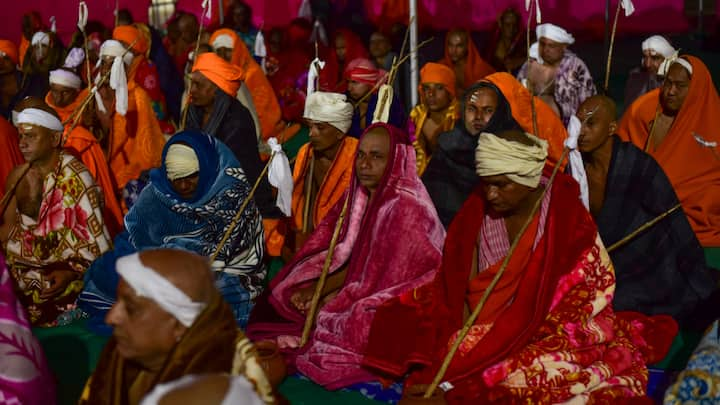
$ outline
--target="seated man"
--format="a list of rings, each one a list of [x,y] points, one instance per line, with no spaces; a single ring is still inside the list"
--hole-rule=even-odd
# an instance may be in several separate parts
[[[720,140],[716,121],[720,115],[720,99],[713,83],[710,73],[701,60],[692,56],[683,56],[669,63],[663,87],[649,92],[637,99],[626,111],[620,123],[618,134],[622,140],[629,141],[650,154],[662,168],[673,186],[700,244],[705,247],[720,247],[720,151],[716,145]]]
[[[659,68],[662,63],[666,58],[670,58],[676,51],[668,41],[663,36],[657,35],[653,35],[642,42],[642,59],[641,66],[630,71],[625,87],[624,100],[625,105],[629,106],[640,96],[663,85],[663,77],[658,74]]]
[[[457,29],[448,32],[445,42],[444,58],[437,62],[449,67],[454,71],[456,80],[456,94],[462,94],[469,87],[477,81],[482,79],[488,75],[494,73],[495,69],[489,64],[483,60],[470,35],[469,31]]]
[[[530,93],[520,83],[507,73],[496,73],[468,88],[461,102],[462,119],[457,122],[454,129],[440,135],[438,139],[438,147],[422,178],[443,223],[446,228],[480,180],[475,172],[475,151],[478,135],[484,131],[500,131],[512,129],[521,129],[531,133],[534,127],[532,117]],[[538,131],[541,137],[549,142],[549,161],[554,164],[559,160],[562,152],[566,131],[559,119],[546,104],[534,97],[536,110]]]
[[[441,249],[445,234],[424,187],[415,172],[414,152],[404,133],[389,124],[375,124],[368,129],[361,139],[355,159],[355,170],[348,193],[325,218],[290,264],[272,281],[270,293],[263,296],[253,312],[247,334],[252,339],[276,339],[291,366],[326,388],[331,390],[364,382],[378,381],[381,377],[361,367],[370,324],[376,310],[387,300],[432,280],[441,261]],[[299,342],[305,320],[339,217],[343,221],[326,284],[321,293],[322,303],[316,317],[315,328],[307,344],[301,350]]]
[[[558,173],[550,185],[546,141],[516,130],[499,134],[482,133],[478,140],[476,168],[482,182],[472,193],[448,230],[441,271],[433,284],[393,299],[377,311],[372,327],[364,364],[392,376],[402,376],[411,368],[421,366],[406,380],[406,387],[431,381],[462,326],[483,297],[487,299],[445,373],[446,399],[448,404],[521,403],[616,403],[624,397],[638,398],[644,395],[648,377],[645,363],[658,360],[669,347],[677,327],[669,316],[653,320],[637,315],[623,317],[613,311],[611,303],[615,286],[612,265],[590,216],[580,200],[578,186],[570,176]],[[504,272],[497,285],[493,280],[502,268]],[[408,345],[409,336],[416,338]]]
[[[107,314],[106,322],[113,327],[113,336],[107,344],[80,400],[80,404],[136,404],[159,384],[166,383],[190,374],[207,373],[230,373],[237,341],[243,337],[237,328],[231,311],[213,284],[213,278],[207,259],[185,251],[159,248],[119,258],[116,269],[120,277],[117,288],[117,301]],[[265,375],[255,374],[256,386],[267,387],[267,381],[257,381]]]
[[[15,168],[8,178],[5,189],[9,199],[0,228],[0,240],[3,244],[10,269],[18,288],[19,298],[27,310],[31,323],[37,326],[52,326],[70,321],[76,313],[75,301],[83,286],[82,277],[89,263],[111,247],[111,240],[103,221],[103,194],[82,162],[63,151],[60,143],[64,129],[56,113],[45,104],[32,108],[26,108],[19,113],[17,121],[20,137],[19,146],[27,163]]]
[[[438,145],[438,137],[442,133],[452,130],[460,115],[459,106],[455,88],[455,74],[448,66],[432,62],[424,65],[420,72],[420,103],[412,109],[408,122],[409,133],[416,151],[418,175],[422,176],[426,167]]]
[[[630,143],[622,141],[614,135],[617,128],[615,103],[605,96],[593,96],[582,103],[577,115],[583,123],[580,134],[578,149],[582,154],[589,187],[590,211],[597,225],[600,236],[606,246],[611,246],[679,203],[670,181],[654,159]],[[702,249],[683,211],[679,209],[641,234],[609,253],[616,272],[617,288],[613,305],[617,311],[635,311],[650,315],[659,314],[671,315],[682,326],[687,326],[689,322],[701,321],[698,313],[707,306],[701,304],[717,289],[716,272],[707,267]]]
[[[567,125],[571,116],[576,112],[581,102],[596,93],[595,85],[589,70],[584,62],[567,48],[575,42],[574,37],[564,29],[553,24],[547,23],[536,26],[536,30],[539,46],[538,50],[539,56],[543,61],[542,66],[554,70],[545,83],[533,83],[533,87],[541,89],[535,95],[546,96],[550,104],[555,103],[563,123]],[[518,80],[522,81],[528,77],[535,78],[525,63],[518,74]]]
[[[378,91],[379,86],[387,80],[387,72],[376,68],[370,60],[362,58],[350,61],[345,71],[345,77],[347,81],[347,93],[348,99],[354,106],[351,128],[346,133],[353,137],[358,138],[366,128],[372,125],[375,112],[381,102]],[[393,94],[392,99],[385,100],[386,103],[391,103],[389,111],[388,123],[397,127],[402,127],[406,121],[405,113],[397,95]]]
[[[304,117],[310,129],[308,142],[299,150],[293,171],[292,217],[289,225],[280,231],[284,236],[284,243],[281,253],[286,262],[290,261],[295,253],[301,248],[306,238],[322,221],[327,214],[338,202],[349,186],[353,168],[353,159],[358,143],[357,139],[345,135],[351,124],[352,105],[346,101],[345,95],[336,93],[316,92],[308,97],[305,103]],[[279,253],[269,252],[275,257]]]
[[[56,111],[61,120],[65,123],[64,143],[63,147],[71,154],[80,160],[91,173],[103,192],[105,204],[104,218],[111,235],[117,234],[122,228],[123,214],[118,199],[115,194],[116,188],[113,178],[109,170],[107,160],[100,144],[93,134],[84,127],[82,118],[78,118],[78,124],[73,123],[77,117],[70,118],[80,107],[87,95],[87,90],[83,88],[81,77],[73,70],[78,67],[83,68],[84,52],[78,48],[72,48],[63,68],[51,71],[49,76],[50,90],[45,97],[45,102]],[[67,133],[72,128],[71,132]]]
[[[87,284],[79,300],[79,305],[91,315],[91,325],[97,326],[116,296],[117,275],[113,270],[118,257],[137,251],[162,247],[186,250],[207,257],[213,255],[243,201],[249,196],[250,187],[238,162],[231,151],[215,138],[196,131],[185,131],[172,136],[163,150],[163,166],[150,172],[151,182],[145,187],[125,218],[125,231],[115,238],[115,249],[94,262],[86,275]],[[232,309],[239,326],[245,326],[255,298],[261,293],[266,270],[262,261],[264,251],[262,221],[255,204],[251,202],[246,208],[228,240],[212,265],[217,286]]]

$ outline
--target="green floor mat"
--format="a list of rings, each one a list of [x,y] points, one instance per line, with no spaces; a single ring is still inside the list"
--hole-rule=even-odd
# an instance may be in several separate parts
[[[720,247],[716,247],[714,248],[704,248],[705,258],[706,256],[706,261],[709,266],[714,268],[720,270]]]
[[[322,405],[326,404],[331,405],[339,404],[346,405],[360,405],[387,404],[384,402],[376,401],[369,399],[357,392],[341,391],[329,391],[318,385],[310,381],[291,376],[285,379],[279,388],[280,393],[293,405]]]
[[[45,353],[50,368],[56,377],[58,405],[76,404],[86,381],[94,369],[108,338],[94,334],[87,329],[85,320],[80,320],[66,326],[47,328],[33,328],[33,333],[38,339]]]

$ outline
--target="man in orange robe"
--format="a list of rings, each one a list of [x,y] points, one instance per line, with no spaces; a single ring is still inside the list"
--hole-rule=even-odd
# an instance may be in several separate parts
[[[245,77],[244,81],[250,92],[260,123],[262,137],[265,141],[270,137],[282,131],[284,126],[281,120],[281,110],[273,89],[262,69],[252,57],[244,43],[239,38],[235,32],[229,29],[219,29],[210,37],[210,44],[217,54],[245,71]]]
[[[103,42],[100,53],[101,63],[101,74],[110,71],[112,66],[116,73],[110,75],[109,85],[102,87],[96,95],[98,101],[98,115],[103,128],[109,132],[108,150],[107,154],[111,170],[115,177],[117,187],[122,190],[129,181],[138,178],[143,171],[160,165],[162,151],[165,141],[163,135],[153,111],[150,98],[145,91],[132,80],[128,80],[125,71],[132,61],[132,53],[125,53],[126,47],[114,39]]]
[[[439,62],[453,69],[456,76],[456,86],[457,94],[462,94],[465,89],[477,81],[490,74],[495,73],[495,69],[489,64],[483,60],[472,39],[469,32],[465,30],[451,30],[446,36],[444,56]]]
[[[115,193],[116,187],[108,166],[107,160],[99,143],[93,134],[79,124],[74,126],[75,119],[69,119],[73,113],[78,109],[87,96],[87,90],[83,88],[82,80],[77,74],[68,69],[61,68],[50,72],[49,80],[50,90],[45,98],[45,102],[57,112],[65,127],[64,140],[64,148],[77,158],[81,160],[102,190],[105,200],[104,219],[109,232],[113,236],[122,230],[123,214],[117,197]]]
[[[720,247],[720,151],[717,146],[720,141],[717,124],[720,116],[720,100],[707,67],[699,58],[685,55],[680,58],[667,62],[667,71],[663,86],[640,97],[629,107],[621,121],[618,134],[624,141],[630,141],[653,156],[667,175],[702,246],[707,247]]]

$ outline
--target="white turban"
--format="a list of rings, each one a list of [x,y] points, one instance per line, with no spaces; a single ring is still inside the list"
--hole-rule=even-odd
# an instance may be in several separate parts
[[[59,119],[55,116],[43,110],[34,108],[27,108],[18,113],[15,123],[17,125],[24,124],[40,126],[56,132],[60,132],[64,131],[64,127]]]
[[[37,31],[33,36],[31,40],[31,45],[34,46],[41,44],[47,46],[49,46],[50,43],[50,39],[48,34],[42,31]]]
[[[250,382],[243,376],[226,376],[229,380],[229,385],[221,405],[241,404],[246,405],[263,405],[266,403],[261,400]],[[191,386],[191,385],[202,381],[208,375],[196,375],[190,374],[169,382],[158,384],[154,387],[152,391],[145,396],[140,403],[140,405],[157,405],[169,392]]]
[[[49,79],[49,84],[55,84],[70,88],[76,89],[80,89],[82,86],[82,81],[79,76],[72,72],[63,68],[51,71],[50,70]]]
[[[165,163],[167,176],[171,181],[189,176],[199,172],[199,160],[194,150],[190,147],[186,145],[176,143],[169,146],[165,159]]]
[[[538,39],[543,37],[559,43],[567,44],[569,45],[574,43],[575,41],[574,37],[564,29],[556,25],[550,23],[547,23],[536,26],[536,34]]]
[[[655,35],[646,39],[642,44],[642,51],[651,51],[652,54],[659,54],[666,58],[670,57],[674,54],[675,50],[669,42],[663,37],[659,35]]]
[[[500,175],[505,175],[513,182],[533,188],[538,186],[547,155],[547,142],[530,134],[525,134],[534,145],[530,146],[518,142],[507,140],[490,133],[482,132],[479,137],[475,155],[476,163],[476,173],[481,177]]]
[[[139,252],[130,255],[119,258],[116,263],[116,271],[135,292],[139,296],[153,300],[164,310],[172,315],[186,327],[190,327],[207,305],[201,302],[195,302],[182,291],[164,277],[151,268],[144,265],[141,260]]]
[[[216,37],[212,44],[213,49],[226,48],[232,49],[234,48],[234,44],[233,40],[231,36],[226,34],[223,34]]]
[[[346,96],[343,94],[317,91],[308,96],[305,103],[304,118],[310,120],[328,123],[341,131],[345,134],[351,126],[353,113],[353,105],[346,101]]]
[[[127,78],[124,65],[130,65],[133,59],[133,54],[127,50],[123,44],[115,40],[107,40],[102,45],[100,51],[100,58],[98,61],[98,67],[101,62],[103,57],[113,57],[114,59],[111,69],[109,84],[112,89],[115,90],[116,110],[119,114],[123,116],[127,113],[128,105],[128,89]],[[100,110],[105,112],[105,108],[102,102],[100,95],[96,91],[95,96]],[[94,81],[97,83],[101,80],[99,74]]]

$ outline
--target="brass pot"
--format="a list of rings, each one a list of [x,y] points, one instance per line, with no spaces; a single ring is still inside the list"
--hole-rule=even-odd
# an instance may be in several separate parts
[[[423,385],[414,385],[406,388],[403,393],[403,396],[397,405],[445,405],[446,403],[444,396],[444,392],[437,387],[429,398],[424,398],[424,395],[429,385],[421,384]]]
[[[263,341],[255,342],[255,347],[258,354],[257,356],[258,362],[265,372],[270,383],[274,390],[280,385],[287,375],[287,367],[284,359],[275,341],[265,340]]]

